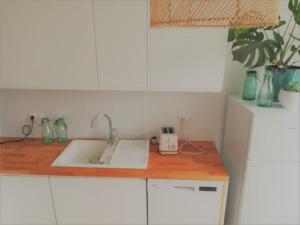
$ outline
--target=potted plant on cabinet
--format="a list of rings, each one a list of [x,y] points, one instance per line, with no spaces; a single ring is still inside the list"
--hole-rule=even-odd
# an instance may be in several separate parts
[[[300,82],[293,82],[283,89],[280,90],[279,95],[279,101],[283,107],[294,111],[299,111],[300,105]]]
[[[300,67],[298,66],[300,62],[300,38],[295,34],[300,28],[300,0],[289,0],[288,6],[291,13],[289,21],[287,23],[279,17],[279,24],[274,27],[267,27],[239,29],[229,29],[228,42],[233,42],[232,49],[233,60],[242,63],[245,67],[254,68],[265,66],[270,70],[272,70],[273,76],[272,82],[274,89],[274,95],[273,100],[278,103],[278,96],[280,89],[284,88],[291,82],[296,81],[300,81]]]

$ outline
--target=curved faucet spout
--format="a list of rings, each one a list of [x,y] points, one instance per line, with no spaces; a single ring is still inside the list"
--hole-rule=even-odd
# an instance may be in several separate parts
[[[98,114],[95,116],[94,117],[91,122],[91,126],[93,129],[93,124],[96,119],[99,118],[103,118],[104,117],[108,120],[109,124],[109,129],[112,130],[112,121],[110,117],[106,114],[104,113],[100,113],[102,114]]]
[[[108,144],[112,145],[114,141],[113,140],[113,134],[112,121],[110,117],[111,116],[106,115],[108,114],[102,113],[101,114],[97,114],[96,117],[95,115],[91,122],[91,125],[89,125],[93,128],[94,121],[98,118],[106,118],[108,120],[109,126],[109,135],[107,139],[107,144]]]

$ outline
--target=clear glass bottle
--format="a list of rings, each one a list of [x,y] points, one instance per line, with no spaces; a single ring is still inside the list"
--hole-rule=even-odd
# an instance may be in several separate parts
[[[272,71],[268,70],[266,70],[265,73],[263,83],[260,89],[258,96],[257,105],[261,107],[272,107],[273,101],[273,97],[274,91],[273,93],[272,75]]]
[[[43,143],[45,144],[49,144],[53,143],[54,139],[53,137],[53,133],[49,123],[49,120],[50,122],[49,118],[45,117],[43,119],[42,117],[41,124],[42,140]]]
[[[63,118],[57,118],[59,119],[55,120],[55,124],[54,122],[55,128],[56,136],[58,143],[59,143],[63,144],[67,142],[68,138],[67,131],[67,126]]]
[[[257,72],[253,70],[249,70],[251,71],[247,71],[246,77],[244,82],[243,91],[243,99],[251,101],[251,100],[255,100],[256,96],[257,88]]]

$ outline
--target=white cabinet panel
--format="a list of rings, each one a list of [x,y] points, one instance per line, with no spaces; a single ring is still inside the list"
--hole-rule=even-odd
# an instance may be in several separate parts
[[[252,123],[252,127],[249,145],[248,159],[253,160],[261,160],[270,161],[274,160],[285,161],[299,161],[299,113],[286,110],[285,113],[259,113],[255,114]]]
[[[100,204],[101,220],[101,224],[106,225],[147,225],[147,217],[146,184],[146,180],[120,179],[100,179]]]
[[[2,224],[2,219],[1,214],[2,208],[1,210],[2,200],[1,196],[2,194],[1,188],[2,184],[1,186],[2,178],[0,175],[0,224]]]
[[[70,0],[51,1],[23,0],[2,0],[0,5],[0,87],[12,88],[69,89],[97,89],[97,73],[93,17],[92,1]]]
[[[229,101],[224,139],[223,154],[226,165],[230,173],[230,189],[227,210],[227,224],[242,225],[282,224],[299,225],[299,126],[299,114],[291,112],[285,109],[279,107],[267,108],[261,108],[256,106],[255,102],[243,101],[240,97],[232,96]]]
[[[294,225],[299,224],[299,170],[299,163],[272,163],[248,162],[245,178],[243,194],[242,196],[240,210],[240,224],[243,225],[280,224],[287,224]]]
[[[48,225],[52,225],[56,224],[53,205],[52,202],[50,186],[48,177],[34,177],[6,176],[2,176],[1,179],[0,195],[1,197],[1,224],[6,225],[18,225],[22,224],[39,225],[47,224]]]
[[[204,225],[214,225],[221,224],[223,220],[222,216],[224,209],[223,203],[227,190],[223,182],[195,181],[165,180],[148,180],[148,217],[149,225],[165,225],[169,224],[176,225],[176,224],[180,225],[184,224],[187,225],[191,224]]]
[[[147,224],[146,180],[124,179],[118,179],[108,178],[106,179],[92,178],[52,177],[50,178],[56,214],[58,224],[69,225],[92,225],[96,224],[107,225],[140,225]]]
[[[61,177],[50,177],[56,215],[58,224],[69,225],[79,225],[90,224],[88,225],[100,224],[100,206],[99,187],[97,179],[93,178],[83,178]]]
[[[94,0],[95,20],[96,37],[99,71],[99,83],[101,89],[133,89],[144,90],[146,86],[147,62],[146,58],[147,38],[147,0],[114,0],[110,1],[104,0]]]
[[[162,28],[164,29],[152,28],[149,31],[149,61],[148,86],[150,90],[172,90],[195,91],[206,91],[213,92],[222,90],[225,64],[225,60],[227,28],[204,28]]]

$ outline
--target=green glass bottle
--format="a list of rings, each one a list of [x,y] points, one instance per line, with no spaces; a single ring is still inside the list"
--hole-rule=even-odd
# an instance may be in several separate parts
[[[54,124],[55,126],[56,137],[58,142],[59,143],[63,144],[67,142],[68,138],[67,133],[67,127],[65,122],[63,118],[58,118],[57,121],[56,119]]]
[[[243,91],[243,98],[244,100],[248,100],[250,101],[255,100],[256,96],[257,88],[257,72],[253,70],[249,70],[251,71],[247,71],[246,77],[244,82]]]
[[[263,83],[260,89],[257,102],[257,105],[261,107],[272,107],[273,101],[273,97],[274,91],[273,93],[272,75],[272,71],[268,70],[266,70],[264,77]]]
[[[53,143],[53,133],[51,128],[49,124],[49,118],[45,117],[43,119],[42,117],[41,124],[42,138],[42,142],[45,144],[49,144]]]

